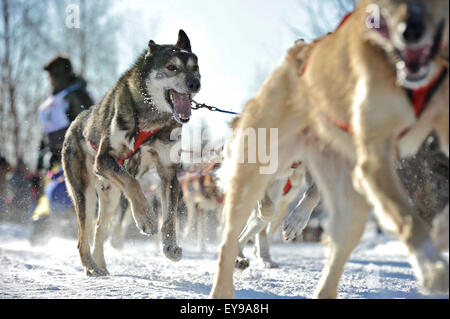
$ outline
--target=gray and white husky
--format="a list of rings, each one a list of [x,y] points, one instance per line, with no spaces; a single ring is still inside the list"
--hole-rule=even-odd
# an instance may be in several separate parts
[[[158,232],[157,217],[150,207],[136,177],[155,167],[162,181],[161,186],[162,209],[164,220],[161,229],[164,255],[175,262],[182,258],[182,249],[177,245],[176,232],[176,216],[179,194],[179,184],[177,178],[178,160],[174,160],[172,149],[179,141],[174,137],[174,130],[180,131],[182,124],[187,123],[191,116],[191,99],[200,89],[200,76],[197,56],[191,52],[190,40],[184,31],[180,29],[177,43],[173,45],[159,45],[150,40],[147,49],[106,95],[99,104],[81,113],[71,125],[66,135],[63,147],[62,158],[67,186],[74,203],[78,222],[78,247],[82,264],[88,275],[99,276],[108,275],[103,248],[103,243],[110,223],[115,212],[122,192],[128,199],[136,225],[145,234],[154,234]],[[99,204],[92,254],[90,247],[90,239],[93,232],[97,198]]]

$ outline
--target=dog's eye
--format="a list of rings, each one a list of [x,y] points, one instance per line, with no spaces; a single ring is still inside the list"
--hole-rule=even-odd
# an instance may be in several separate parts
[[[194,65],[192,68],[192,69],[194,72],[198,71],[199,68],[198,65]]]
[[[167,69],[170,71],[176,71],[177,69],[177,67],[173,65],[169,65],[168,67],[167,65]]]

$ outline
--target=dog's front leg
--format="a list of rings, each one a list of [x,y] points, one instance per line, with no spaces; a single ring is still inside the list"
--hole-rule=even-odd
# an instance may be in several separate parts
[[[400,181],[394,170],[394,164],[397,136],[403,125],[401,113],[381,114],[374,115],[369,108],[363,105],[355,114],[354,124],[355,130],[354,139],[357,152],[357,163],[353,175],[353,180],[356,188],[364,194],[369,202],[373,205],[380,222],[394,232],[405,244],[409,250],[413,267],[419,280],[424,288],[431,292],[447,292],[449,287],[448,264],[441,258],[437,249],[431,240],[429,227],[413,211],[406,194],[401,187]],[[393,106],[390,110],[396,110]]]
[[[179,196],[180,193],[179,188],[179,182],[177,177],[178,165],[173,164],[169,166],[164,166],[158,163],[157,170],[161,180],[161,197],[163,220],[163,224],[161,229],[162,237],[163,251],[167,258],[173,261],[179,261],[182,257],[182,249],[177,245],[176,228],[176,221]]]
[[[130,202],[131,206],[131,209],[136,225],[144,234],[153,235],[158,232],[157,221],[157,217],[149,206],[146,198],[138,181],[123,168],[114,157],[109,154],[109,141],[105,138],[100,142],[99,150],[95,159],[94,168],[94,173],[112,182],[123,192]]]

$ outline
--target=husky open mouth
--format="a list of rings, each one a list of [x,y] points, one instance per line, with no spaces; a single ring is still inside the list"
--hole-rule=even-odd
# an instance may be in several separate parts
[[[191,115],[191,95],[187,93],[180,93],[172,89],[168,89],[166,92],[166,99],[172,109],[175,120],[182,124],[189,122]]]

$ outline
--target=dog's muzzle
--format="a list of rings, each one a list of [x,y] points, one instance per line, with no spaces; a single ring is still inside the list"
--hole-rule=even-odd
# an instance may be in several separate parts
[[[416,18],[408,21],[402,35],[405,43],[405,48],[400,50],[396,48],[395,52],[399,60],[397,63],[397,71],[400,78],[400,82],[407,88],[415,89],[422,86],[425,86],[430,78],[433,69],[432,66],[432,62],[438,54],[443,40],[443,35],[445,23],[443,21],[439,24],[432,41],[426,42],[424,38],[427,32],[425,24],[420,19]],[[420,46],[420,42],[425,42],[426,43]]]
[[[432,62],[439,52],[442,43],[445,24],[445,20],[440,22],[433,38],[427,41],[425,37],[429,34],[423,13],[420,7],[412,5],[409,9],[408,19],[397,26],[396,30],[390,30],[386,19],[382,14],[380,18],[380,27],[376,30],[382,37],[391,42],[394,47],[394,56],[397,72],[397,76],[401,85],[410,89],[416,89],[420,87],[425,86],[431,77],[432,69]],[[403,44],[395,44],[393,32],[397,34],[396,40]]]
[[[180,93],[172,89],[168,89],[166,94],[166,98],[172,109],[175,120],[181,124],[185,124],[185,123],[189,122],[191,115],[191,94],[187,93]]]

